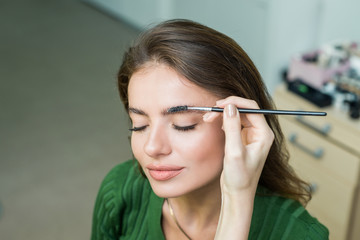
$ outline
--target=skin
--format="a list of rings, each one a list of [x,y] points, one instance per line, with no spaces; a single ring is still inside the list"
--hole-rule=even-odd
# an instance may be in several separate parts
[[[192,239],[247,239],[250,226],[254,198],[257,185],[265,160],[273,140],[273,135],[263,116],[254,114],[240,117],[236,107],[258,108],[257,104],[253,101],[237,97],[230,97],[226,99],[220,99],[213,94],[195,85],[172,69],[164,65],[156,63],[149,63],[141,69],[133,74],[128,87],[129,107],[129,113],[133,126],[133,131],[131,141],[134,156],[138,160],[154,191],[160,197],[169,198],[177,219],[181,226]],[[167,239],[187,239],[178,228],[169,213],[168,207],[165,202],[163,208],[162,228]],[[194,106],[216,106],[225,108],[224,114],[215,113],[187,112],[169,114],[165,111],[171,107],[183,105]],[[151,176],[149,166],[159,166],[174,167],[181,169],[177,175],[166,180],[159,180]]]

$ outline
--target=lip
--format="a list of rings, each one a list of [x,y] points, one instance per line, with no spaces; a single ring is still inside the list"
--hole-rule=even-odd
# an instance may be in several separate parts
[[[183,171],[184,167],[177,166],[163,165],[156,166],[158,165],[156,165],[151,164],[146,167],[147,168],[150,175],[154,180],[160,181],[164,181],[169,180],[175,177],[181,173]]]

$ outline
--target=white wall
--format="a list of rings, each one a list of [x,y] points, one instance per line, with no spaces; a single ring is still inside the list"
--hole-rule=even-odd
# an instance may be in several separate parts
[[[319,20],[319,24],[318,43],[328,42],[339,39],[356,40],[360,41],[360,0],[321,0],[322,8],[321,17]]]
[[[172,17],[172,0],[83,0],[83,1],[94,5],[108,12],[113,15],[118,17],[139,28],[144,28],[151,24],[158,22],[162,20],[168,19]]]
[[[272,0],[269,5],[267,23],[265,31],[267,31],[267,36],[264,48],[265,53],[264,56],[264,67],[260,69],[265,82],[270,90],[270,92],[273,92],[276,86],[281,80],[281,71],[288,66],[289,61],[292,56],[297,53],[313,49],[317,47],[316,41],[317,23],[316,25],[319,8],[319,0],[303,0],[299,1],[291,0]]]
[[[353,40],[360,39],[360,29],[357,25],[360,21],[360,0],[244,0],[226,0],[222,1],[212,0],[86,0],[98,5],[134,25],[140,28],[144,28],[153,23],[172,18],[185,18],[194,20],[227,34],[240,44],[253,60],[263,77],[271,93],[281,80],[280,75],[281,70],[286,67],[292,55],[319,47],[323,43],[333,39],[349,39]]]
[[[264,44],[267,40],[266,28],[267,24],[266,22],[268,5],[261,1],[255,0],[251,1],[247,0],[227,0],[222,2],[215,0],[199,0],[195,1],[191,0],[184,0],[180,1],[174,1],[174,9],[173,16],[176,18],[185,18],[194,20],[207,25],[226,34],[238,42],[242,48],[246,51],[260,70],[264,68],[265,64],[265,53]]]

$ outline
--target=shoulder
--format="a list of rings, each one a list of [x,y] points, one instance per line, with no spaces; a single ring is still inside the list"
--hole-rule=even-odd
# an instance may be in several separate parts
[[[93,239],[107,239],[101,234],[105,234],[108,236],[116,236],[121,230],[121,222],[127,205],[143,193],[144,189],[150,189],[148,181],[141,174],[138,168],[137,162],[134,160],[129,160],[114,167],[110,170],[103,180],[97,195],[93,215],[93,220],[92,235]]]
[[[137,164],[135,160],[129,160],[115,166],[108,172],[103,181],[104,184],[104,182],[113,181],[120,181],[125,179],[129,177],[134,177],[135,169],[136,171]]]
[[[103,197],[108,201],[111,199],[115,200],[116,198],[118,204],[127,200],[129,195],[128,192],[134,193],[142,191],[142,188],[147,187],[148,183],[147,179],[143,176],[141,174],[136,160],[129,160],[117,165],[111,169],[105,177],[101,184],[98,194],[98,198]]]
[[[323,240],[328,239],[329,234],[328,229],[312,216],[309,213],[299,202],[276,195],[265,189],[259,188],[255,198],[254,209],[251,233],[254,237],[249,239],[291,239],[298,240],[296,239]]]
[[[129,173],[133,174],[137,166],[137,164],[135,160],[128,160],[113,167],[108,173],[104,179],[104,181],[111,180],[115,178],[116,179],[121,178],[119,179],[124,179]]]

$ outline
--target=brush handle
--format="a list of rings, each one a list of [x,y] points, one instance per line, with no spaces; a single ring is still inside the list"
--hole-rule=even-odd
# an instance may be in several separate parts
[[[241,113],[263,114],[268,114],[287,115],[295,115],[314,116],[326,116],[327,114],[326,112],[322,112],[306,111],[301,111],[281,110],[275,110],[255,109],[250,109],[238,108],[238,111]],[[212,106],[211,111],[216,112],[222,112],[225,110],[222,108],[213,107]]]

